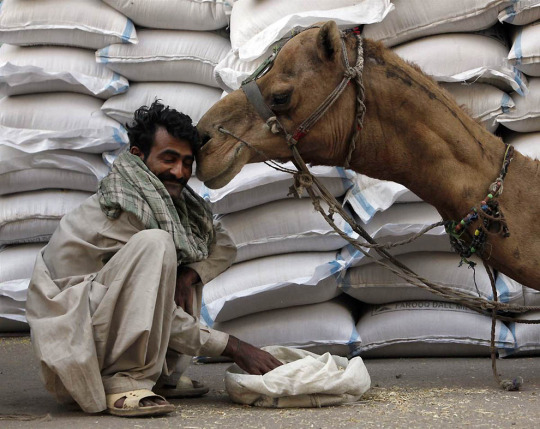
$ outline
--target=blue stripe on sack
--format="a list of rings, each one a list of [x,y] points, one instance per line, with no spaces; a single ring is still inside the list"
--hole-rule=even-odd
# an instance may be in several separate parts
[[[499,276],[496,281],[496,282],[495,286],[498,294],[498,297],[499,301],[504,302],[509,302],[510,295],[510,291],[507,284],[506,284],[501,276]],[[490,299],[493,299],[493,296],[491,296]]]
[[[346,292],[351,288],[350,281],[350,274],[349,270],[346,270],[342,280],[339,285],[340,289],[344,292]]]
[[[123,139],[121,134],[126,134],[127,132],[120,124],[121,128],[115,128],[114,131],[113,136],[114,140],[122,146],[124,146],[129,143],[124,139]]]
[[[513,4],[505,9],[505,12],[508,16],[508,18],[504,21],[511,24],[515,18],[516,14],[515,8],[514,8]]]
[[[211,317],[209,313],[206,305],[204,301],[204,299],[202,299],[201,312],[201,316],[207,325],[207,326],[211,327],[214,325],[214,321]]]
[[[114,71],[113,76],[108,85],[106,89],[112,88],[113,84],[119,80],[120,79],[120,75]]]
[[[121,37],[122,41],[122,43],[129,43],[129,41],[132,35],[134,29],[134,25],[132,21],[129,19],[127,19],[126,26],[123,33]]]
[[[355,325],[353,323],[353,330],[352,330],[350,338],[347,344],[349,351],[349,355],[354,356],[359,350],[358,344],[357,344],[360,339],[360,337],[357,330]]]
[[[108,54],[110,46],[108,46],[98,50],[96,53],[96,60],[100,63],[107,64],[109,61]]]
[[[375,213],[375,209],[369,203],[365,197],[359,193],[353,195],[354,198],[361,206],[368,215],[370,217],[372,217]]]
[[[518,32],[518,34],[514,42],[514,50],[516,57],[516,64],[518,65],[522,64],[523,55],[522,46],[522,28],[520,28]]]
[[[515,90],[519,95],[524,96],[525,94],[522,88],[526,87],[525,86],[522,79],[521,78],[521,71],[514,67],[513,70],[515,74],[514,77],[514,79],[519,86],[519,88]]]
[[[509,333],[509,329],[508,328],[504,323],[500,323],[500,331],[498,343],[497,347],[505,349],[507,347],[505,343]]]
[[[332,266],[330,267],[332,267],[330,271],[332,275],[333,274],[334,274],[341,270],[342,266],[337,260],[335,260],[328,263]]]
[[[511,104],[510,102],[512,101],[509,95],[505,93],[504,92],[501,102],[502,111],[503,113],[507,113],[509,112],[511,108]]]
[[[351,188],[353,184],[351,180],[348,176],[344,168],[342,167],[335,167],[342,180],[343,188],[345,191]]]

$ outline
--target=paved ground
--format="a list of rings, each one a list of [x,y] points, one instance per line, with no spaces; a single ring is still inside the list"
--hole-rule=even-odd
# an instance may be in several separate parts
[[[263,409],[232,404],[224,390],[223,375],[229,363],[193,365],[189,372],[192,377],[208,384],[212,391],[203,398],[171,401],[179,408],[174,414],[163,418],[125,419],[104,415],[87,415],[75,408],[58,406],[41,385],[38,374],[38,365],[34,358],[28,337],[17,338],[0,338],[0,428],[41,428],[45,429],[102,428],[273,428],[467,428],[540,428],[540,358],[529,358],[498,360],[498,369],[504,379],[521,375],[525,382],[521,391],[509,392],[498,389],[492,376],[490,359],[484,358],[377,359],[365,361],[372,380],[372,388],[360,402],[350,405],[317,409]]]

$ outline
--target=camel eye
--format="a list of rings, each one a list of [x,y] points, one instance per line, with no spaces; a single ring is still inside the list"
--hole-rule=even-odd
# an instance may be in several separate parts
[[[282,94],[274,94],[272,97],[272,107],[274,108],[278,108],[283,107],[288,104],[288,103],[290,99],[290,93],[284,93]]]

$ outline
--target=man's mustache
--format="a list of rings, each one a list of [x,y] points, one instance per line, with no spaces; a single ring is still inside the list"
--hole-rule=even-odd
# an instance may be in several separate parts
[[[186,178],[182,178],[178,179],[178,178],[172,175],[168,174],[161,174],[156,177],[162,182],[175,182],[185,187],[188,181]]]

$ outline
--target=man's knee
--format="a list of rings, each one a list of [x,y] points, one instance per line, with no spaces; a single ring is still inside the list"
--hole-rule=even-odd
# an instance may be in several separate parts
[[[155,252],[163,252],[176,260],[176,250],[172,236],[166,231],[159,229],[147,229],[139,232],[132,236],[128,243],[142,250],[154,253]]]

